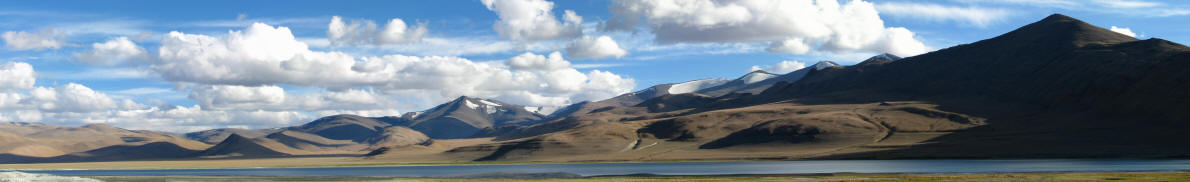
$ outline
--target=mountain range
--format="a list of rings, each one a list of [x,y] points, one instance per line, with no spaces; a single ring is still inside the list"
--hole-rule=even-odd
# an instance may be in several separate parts
[[[424,111],[381,117],[346,115],[327,116],[299,126],[268,129],[216,129],[183,134],[129,130],[103,125],[72,127],[24,123],[0,123],[0,161],[4,163],[311,156],[343,156],[392,161],[591,161],[729,159],[896,159],[919,158],[1070,158],[1074,157],[1153,158],[1190,156],[1190,146],[1183,141],[1190,117],[1190,80],[1190,47],[1157,38],[1139,40],[1057,13],[1007,33],[991,38],[910,57],[880,54],[846,67],[827,60],[789,73],[751,72],[734,79],[705,79],[658,85],[605,100],[582,102],[558,108],[522,106],[494,100],[464,96]]]

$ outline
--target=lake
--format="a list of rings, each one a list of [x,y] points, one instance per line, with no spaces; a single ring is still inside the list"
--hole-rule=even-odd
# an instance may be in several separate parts
[[[342,167],[207,169],[162,169],[140,170],[21,170],[30,173],[44,173],[63,176],[165,176],[184,175],[207,176],[368,176],[421,177],[489,173],[543,173],[562,172],[578,174],[585,176],[604,175],[620,175],[648,173],[662,175],[712,175],[735,174],[795,174],[818,173],[998,173],[1021,172],[1123,172],[1146,171],[1181,171],[1190,170],[1190,160],[1133,160],[1111,159],[1029,159],[1027,160],[821,160],[799,161],[747,161],[725,162],[667,162],[645,163],[585,163],[563,164],[501,164],[455,165],[391,166]]]

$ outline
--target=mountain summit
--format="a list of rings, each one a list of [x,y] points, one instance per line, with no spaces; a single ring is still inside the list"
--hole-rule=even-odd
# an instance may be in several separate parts
[[[1130,155],[1143,153],[1128,148],[1169,151],[1190,151],[1179,138],[1186,138],[1180,132],[1171,131],[1190,128],[1190,115],[1183,111],[1190,110],[1190,102],[1185,95],[1190,92],[1190,75],[1186,71],[1190,66],[1190,47],[1159,39],[1139,40],[1059,14],[1056,14],[994,38],[948,48],[883,64],[850,66],[842,69],[827,69],[808,75],[800,81],[774,87],[769,96],[786,98],[815,99],[830,102],[865,103],[891,101],[920,101],[942,104],[943,108],[989,118],[984,130],[970,131],[936,139],[937,145],[905,151],[911,153],[951,152],[982,147],[992,143],[1004,148],[1015,148],[1014,154],[1059,155]],[[1131,146],[1119,148],[1105,148],[1094,152],[1082,150],[1092,146]],[[1028,137],[1002,132],[1031,131],[1037,134]]]
[[[427,135],[431,138],[442,139],[469,137],[486,128],[492,128],[511,125],[527,125],[542,119],[544,115],[529,111],[528,107],[500,102],[493,100],[461,96],[450,102],[445,103],[420,113],[408,121],[408,126]]]

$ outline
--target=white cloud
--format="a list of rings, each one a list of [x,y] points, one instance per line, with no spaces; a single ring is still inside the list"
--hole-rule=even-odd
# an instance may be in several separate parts
[[[589,100],[601,100],[617,96],[631,91],[636,85],[634,80],[630,78],[626,78],[610,72],[597,70],[594,70],[586,74],[587,80],[588,80],[584,86],[584,91],[572,97],[571,102]]]
[[[779,41],[775,41],[765,50],[769,52],[780,53],[801,54],[805,54],[809,52],[812,46],[807,44],[803,38],[792,38],[785,40]]]
[[[236,85],[260,85],[282,83],[302,85],[350,85],[345,78],[359,75],[349,71],[355,59],[343,53],[314,52],[309,50],[307,45],[296,40],[288,28],[282,27],[275,28],[267,25],[257,23],[242,31],[231,31],[223,37],[215,37],[177,32],[171,32],[164,38],[158,52],[158,59],[149,67],[168,81],[196,83],[215,85],[225,84]]]
[[[1129,28],[1112,26],[1110,28],[1111,31],[1126,35],[1132,37],[1138,37],[1136,33],[1135,33]]]
[[[631,85],[618,84],[613,87],[588,87],[590,79],[587,75],[615,74],[598,71],[584,74],[569,66],[558,52],[548,57],[532,54],[522,55],[505,62],[477,62],[457,57],[430,56],[422,57],[399,55],[357,58],[340,52],[319,52],[309,50],[305,44],[296,40],[287,28],[256,24],[243,31],[231,31],[223,37],[219,37],[171,32],[162,42],[158,59],[149,67],[168,81],[204,85],[231,85],[255,87],[265,85],[285,84],[326,88],[330,90],[341,90],[355,88],[374,88],[383,93],[411,92],[434,93],[432,97],[440,101],[463,95],[493,98],[508,94],[523,92],[575,102],[604,95],[591,93],[618,92],[636,87],[631,79],[616,75],[617,83],[631,83]],[[561,103],[513,103],[532,105]]]
[[[53,124],[76,125],[91,123],[103,123],[129,129],[146,129],[160,131],[185,132],[234,126],[249,126],[249,128],[266,128],[290,126],[311,120],[310,115],[294,111],[233,110],[208,110],[196,105],[191,107],[174,106],[169,108],[157,107],[150,107],[131,109],[125,109],[103,112],[67,113],[41,113],[41,120],[24,120],[24,122],[40,122]]]
[[[391,108],[391,105],[379,106],[358,103],[359,98],[369,98],[365,92],[344,91],[340,93],[299,97],[285,97],[295,100],[315,100],[309,98],[327,98],[322,99],[341,103],[314,102],[321,105],[298,105],[306,103],[281,103],[274,106],[295,105],[278,111],[261,110],[262,108],[239,108],[235,110],[217,110],[205,109],[201,106],[183,107],[159,103],[154,106],[149,106],[129,100],[116,100],[104,93],[99,92],[80,84],[71,83],[54,87],[32,87],[32,79],[27,83],[4,83],[9,91],[0,91],[0,122],[38,122],[62,125],[78,125],[92,123],[105,123],[131,129],[149,129],[162,131],[185,132],[206,129],[234,126],[247,126],[255,128],[290,126],[296,123],[309,121],[310,115],[302,112],[300,107],[320,106],[306,111],[318,111],[333,108],[342,109],[346,112],[368,112],[379,113],[377,108]],[[22,63],[8,63],[0,67],[0,78],[31,77],[35,74],[30,65]],[[160,88],[118,90],[116,94],[150,94],[170,91]],[[252,100],[232,94],[223,94],[221,99],[235,101]],[[387,102],[381,99],[378,103]]]
[[[581,28],[582,18],[572,11],[568,10],[564,11],[563,22],[559,22],[553,14],[552,10],[554,5],[552,2],[543,0],[480,0],[489,10],[496,12],[500,19],[493,26],[495,31],[499,33],[501,37],[512,40],[528,41],[555,40],[567,39],[577,37],[582,34]]]
[[[798,70],[806,67],[806,63],[798,61],[792,60],[786,60],[770,66],[763,66],[755,65],[751,67],[749,71],[755,71],[762,70],[766,72],[778,74],[783,74]]]
[[[526,53],[510,58],[506,63],[509,67],[515,70],[547,70],[545,71],[570,68],[571,64],[567,61],[563,59],[560,53],[556,52],[551,53],[548,57],[543,55],[538,55],[526,52]]]
[[[216,85],[214,86],[202,86],[194,88],[188,98],[198,101],[203,108],[216,109],[222,109],[226,108],[246,105],[251,106],[266,104],[279,104],[286,100],[284,89],[276,86],[267,86],[251,87],[223,85]]]
[[[880,13],[884,15],[890,15],[896,17],[902,17],[917,18],[941,22],[942,21],[951,21],[968,24],[979,27],[985,27],[991,24],[1002,20],[1010,15],[1010,11],[1003,9],[996,9],[973,6],[963,7],[949,6],[945,6],[937,4],[911,3],[897,2],[891,2],[887,3],[881,3],[876,6]]]
[[[0,64],[0,92],[10,90],[19,90],[32,88],[36,80],[33,68],[30,64],[22,62],[7,62],[9,63]]]
[[[137,45],[126,37],[120,37],[101,43],[96,43],[92,44],[92,49],[87,51],[75,54],[75,57],[81,60],[92,64],[107,65],[113,65],[122,63],[134,59],[140,59],[144,60],[148,59],[148,54],[145,49]]]
[[[609,36],[601,36],[597,37],[591,36],[584,36],[571,41],[566,48],[566,57],[572,59],[601,59],[613,57],[620,58],[629,53],[620,47],[618,43]]]
[[[54,88],[38,87],[30,90],[31,100],[23,100],[22,102],[33,104],[36,108],[46,112],[74,112],[79,113],[105,111],[118,108],[117,102],[105,94],[93,90],[83,85],[72,83]]]
[[[91,68],[83,70],[71,71],[39,72],[49,78],[63,80],[108,80],[131,79],[139,79],[150,78],[153,74],[150,70],[146,70],[142,68],[127,68],[116,67],[112,68]]]
[[[916,55],[926,52],[928,48],[907,29],[898,27],[885,27],[872,3],[856,0],[843,4],[833,1],[783,0],[727,1],[698,0],[686,1],[662,0],[658,1],[616,0],[611,7],[614,17],[606,23],[605,30],[634,30],[638,23],[645,24],[656,36],[655,41],[659,43],[728,43],[741,42],[799,40],[808,45],[815,45],[821,50],[836,52],[863,51],[886,52],[902,55]],[[773,46],[773,50],[785,50],[783,52],[802,52],[797,49],[783,49],[779,46]],[[780,46],[785,43],[774,43]]]
[[[368,44],[379,45],[408,43],[421,41],[423,36],[428,32],[423,23],[417,26],[408,26],[402,19],[398,18],[391,19],[383,28],[378,28],[375,22],[368,20],[355,20],[349,23],[344,22],[340,16],[334,16],[328,26],[327,34],[329,42],[333,45],[364,45]]]
[[[23,95],[15,93],[10,93],[0,92],[0,109],[9,108],[16,108],[20,106],[20,102],[24,97]]]
[[[21,31],[7,31],[0,36],[5,42],[8,48],[12,50],[37,50],[50,48],[51,49],[56,49],[60,48],[66,44],[60,40],[65,35],[55,29],[49,28],[51,29],[45,29],[41,31],[33,33]]]
[[[522,54],[502,64],[495,64],[491,62],[473,62],[464,59],[451,57],[416,57],[396,55],[368,58],[355,70],[385,73],[396,73],[390,80],[376,87],[387,92],[407,90],[432,90],[439,93],[440,101],[463,95],[491,98],[504,97],[511,94],[519,94],[523,96],[525,92],[551,99],[529,99],[517,101],[510,100],[506,102],[525,105],[558,105],[586,100],[611,98],[605,94],[591,94],[596,93],[614,92],[618,94],[625,93],[635,87],[635,82],[630,78],[596,70],[584,74],[571,67],[564,67],[568,62],[561,59],[561,54],[556,52],[546,56],[531,54]],[[592,84],[602,84],[594,76],[612,81],[618,83],[599,87]],[[562,100],[564,102],[530,102],[528,101],[554,101]],[[399,71],[378,71],[380,70],[401,70]],[[512,69],[504,68],[505,64]]]

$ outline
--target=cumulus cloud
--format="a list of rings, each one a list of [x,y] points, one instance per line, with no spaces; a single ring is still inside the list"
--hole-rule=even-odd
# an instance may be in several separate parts
[[[272,86],[247,87],[243,86],[216,85],[214,86],[203,86],[194,88],[188,98],[198,101],[200,105],[205,108],[218,109],[246,105],[252,106],[264,104],[279,104],[285,100],[285,91],[280,87]]]
[[[312,112],[333,111],[337,112],[390,111],[396,111],[397,102],[391,97],[369,90],[351,89],[339,91],[328,91],[300,94],[293,94],[286,92],[283,88],[271,85],[263,86],[216,85],[214,86],[203,86],[191,89],[190,98],[199,102],[200,106],[209,110],[254,110],[277,111],[305,111]]]
[[[396,44],[415,42],[421,41],[423,36],[428,32],[423,23],[416,26],[410,26],[399,18],[395,18],[386,23],[384,27],[378,28],[377,24],[369,20],[355,20],[349,23],[343,21],[341,17],[337,16],[333,16],[331,21],[328,25],[327,34],[329,42],[333,45],[362,45],[371,44],[375,45]]]
[[[105,123],[129,129],[145,129],[161,131],[184,132],[218,128],[238,126],[252,128],[266,128],[290,126],[308,121],[313,118],[307,114],[295,111],[234,110],[208,110],[197,105],[189,107],[178,106],[168,107],[156,106],[152,107],[124,109],[102,112],[88,112],[40,113],[40,120],[18,120],[24,122],[38,122],[55,124],[74,125],[93,123]]]
[[[561,105],[580,101],[604,99],[627,92],[635,87],[635,80],[608,72],[596,70],[586,73],[579,72],[572,67],[567,67],[570,63],[562,59],[561,53],[555,52],[546,56],[529,53],[516,56],[501,64],[490,62],[473,62],[465,59],[452,57],[416,57],[396,55],[368,58],[356,69],[361,70],[383,70],[388,69],[401,71],[373,71],[384,73],[396,73],[392,79],[375,88],[386,91],[421,90],[431,90],[439,93],[443,100],[463,95],[491,98],[534,98],[530,99],[503,100],[510,103],[526,105]]]
[[[783,74],[798,70],[806,67],[806,63],[798,61],[792,60],[787,60],[778,63],[774,65],[767,66],[763,66],[755,65],[751,67],[749,71],[755,71],[762,70],[766,72],[778,74]]]
[[[12,50],[27,50],[54,49],[58,49],[66,44],[60,40],[64,37],[64,34],[54,29],[50,28],[38,32],[10,31],[5,32],[0,36],[5,42],[8,48]]]
[[[1110,29],[1111,31],[1126,35],[1132,37],[1137,37],[1139,36],[1130,29],[1130,28],[1121,27],[1111,26]]]
[[[518,70],[554,70],[570,68],[571,64],[567,61],[563,59],[560,53],[556,52],[551,53],[548,57],[543,55],[539,55],[527,52],[509,59],[507,64],[510,68]]]
[[[55,88],[39,87],[30,90],[31,100],[26,100],[22,101],[33,105],[42,111],[49,112],[74,112],[79,113],[105,111],[118,108],[117,102],[105,94],[93,90],[88,87],[74,83],[70,83]]]
[[[162,103],[149,106],[129,100],[116,100],[106,94],[80,84],[72,83],[54,87],[32,87],[33,68],[26,63],[7,63],[0,67],[0,76],[5,79],[21,77],[31,78],[26,82],[9,82],[5,80],[3,86],[10,86],[4,90],[0,90],[0,122],[38,122],[62,125],[77,125],[93,123],[105,123],[132,129],[149,129],[163,131],[184,132],[232,126],[243,126],[258,128],[289,126],[299,122],[309,121],[311,116],[300,110],[307,107],[309,112],[321,112],[330,108],[346,110],[345,112],[374,113],[378,110],[392,110],[392,105],[380,106],[359,104],[358,100],[370,98],[359,92],[346,91],[327,94],[297,97],[293,100],[314,100],[310,97],[339,103],[328,104],[323,101],[296,103],[283,103],[275,105],[296,105],[292,107],[275,110],[263,110],[272,108],[255,107],[232,110],[218,110],[206,109],[199,105],[185,107]],[[212,103],[227,103],[231,101],[253,100],[231,94],[225,94],[218,97],[225,101],[212,101]],[[207,95],[218,95],[216,92]]]
[[[779,41],[774,41],[765,51],[776,53],[804,54],[808,53],[811,49],[811,45],[810,45],[802,38],[793,38],[785,40]]]
[[[28,89],[32,88],[36,80],[33,68],[30,64],[22,62],[7,62],[9,63],[0,64],[0,92],[14,90]]]
[[[179,106],[152,99],[145,104],[97,91],[80,84],[70,83],[58,86],[34,87],[35,73],[31,65],[24,63],[4,63],[0,67],[0,121],[38,122],[63,125],[102,123],[133,129],[149,129],[182,132],[225,127],[262,128],[288,126],[308,121],[313,117],[342,113],[382,116],[399,114],[398,108],[425,108],[462,95],[501,99],[516,104],[539,106],[557,106],[581,101],[604,99],[631,91],[636,85],[632,78],[600,70],[579,72],[558,52],[542,55],[527,53],[501,61],[476,61],[450,56],[414,56],[396,55],[357,57],[345,53],[313,51],[304,43],[296,40],[288,28],[255,23],[243,30],[235,30],[219,36],[172,32],[162,36],[161,45],[146,66],[150,74],[178,85],[172,90],[157,88],[120,90],[117,94],[153,94],[165,92],[189,92],[188,98],[198,103],[191,106]],[[91,46],[94,51],[101,52],[105,44],[118,45],[131,42],[121,37]],[[425,100],[425,103],[409,103],[410,100]]]
[[[553,14],[552,10],[554,5],[553,2],[542,0],[481,0],[482,3],[490,10],[496,13],[500,19],[493,26],[494,30],[502,37],[512,40],[531,41],[568,39],[580,36],[582,33],[581,29],[582,17],[569,10],[564,11],[563,22],[559,22]]]
[[[1002,9],[985,8],[974,6],[963,7],[951,6],[946,6],[935,4],[915,3],[893,2],[881,3],[876,6],[880,13],[884,15],[890,15],[896,17],[903,17],[924,19],[934,21],[951,21],[981,27],[985,27],[992,23],[999,21],[1010,15],[1010,11]]]
[[[120,37],[101,43],[93,43],[90,50],[75,54],[75,57],[85,62],[102,65],[110,65],[119,64],[134,59],[140,59],[144,60],[148,58],[148,54],[145,49],[137,45],[126,37]]]
[[[177,32],[171,32],[165,36],[158,50],[158,59],[149,67],[168,81],[195,83],[214,85],[249,85],[253,86],[280,83],[303,85],[339,85],[335,83],[349,84],[345,77],[359,76],[353,72],[346,72],[354,62],[354,58],[343,53],[316,52],[310,51],[307,45],[296,40],[287,27],[273,27],[268,25],[257,23],[242,31],[231,31],[222,37],[217,37]]]
[[[623,93],[635,87],[635,83],[629,78],[602,71],[583,73],[576,70],[557,53],[546,56],[531,54],[521,55],[505,61],[477,62],[458,57],[389,55],[376,57],[356,57],[338,52],[321,52],[309,50],[307,45],[295,39],[288,28],[255,24],[242,31],[230,31],[227,35],[220,37],[174,32],[169,33],[162,42],[158,58],[149,67],[168,81],[206,85],[228,85],[253,87],[282,84],[318,87],[334,90],[343,90],[355,88],[374,88],[383,93],[415,92],[432,93],[441,101],[462,95],[492,98],[525,92],[552,99],[526,99],[522,101],[564,100],[562,102],[509,102],[528,105],[552,105],[598,98],[605,95],[592,93],[616,92]],[[588,75],[606,76],[613,75],[617,82],[609,87],[587,87],[592,79]]]
[[[841,4],[835,1],[780,0],[732,1],[698,0],[690,1],[675,1],[671,0],[653,1],[631,0],[616,0],[611,7],[614,17],[605,23],[604,30],[633,30],[639,24],[645,24],[656,36],[655,42],[666,44],[671,43],[720,43],[799,40],[801,41],[777,42],[769,49],[779,52],[803,52],[799,46],[816,47],[821,50],[837,52],[855,51],[857,50],[894,53],[900,55],[917,55],[925,52],[928,48],[907,29],[899,27],[885,27],[872,3],[856,0]]]
[[[620,58],[629,53],[627,51],[621,48],[617,42],[608,36],[601,36],[597,37],[591,36],[584,36],[570,41],[565,50],[566,52],[566,57],[572,59],[600,59],[613,57]]]

